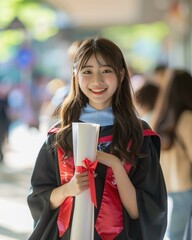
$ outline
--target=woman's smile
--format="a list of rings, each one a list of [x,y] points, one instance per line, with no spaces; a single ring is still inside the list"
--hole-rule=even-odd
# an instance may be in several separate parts
[[[90,89],[91,92],[97,95],[101,95],[106,92],[107,88],[102,88],[104,89]]]

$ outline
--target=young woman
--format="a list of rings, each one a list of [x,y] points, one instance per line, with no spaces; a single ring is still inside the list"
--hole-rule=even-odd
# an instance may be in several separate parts
[[[162,142],[161,147],[161,162],[162,168],[165,178],[166,185],[170,202],[170,208],[170,219],[166,234],[170,240],[178,240],[183,239],[186,224],[190,216],[190,211],[192,208],[192,94],[192,76],[186,70],[174,69],[171,75],[167,82],[167,86],[164,94],[164,98],[159,113],[155,127],[156,131],[160,134]]]
[[[102,38],[90,38],[83,42],[77,52],[74,60],[73,71],[70,93],[63,103],[61,110],[61,122],[49,132],[47,140],[42,147],[39,153],[33,173],[31,182],[32,184],[31,191],[28,197],[28,202],[35,224],[30,240],[55,240],[59,239],[70,240],[71,225],[73,214],[73,208],[70,215],[63,214],[62,209],[66,209],[70,199],[74,203],[73,198],[89,187],[88,172],[74,174],[72,139],[72,122],[79,122],[100,123],[100,129],[97,156],[98,163],[95,172],[95,179],[97,208],[95,208],[95,225],[94,240],[126,240],[130,239],[147,240],[162,240],[166,229],[167,209],[167,198],[165,185],[159,161],[160,144],[159,137],[150,129],[148,125],[137,117],[132,101],[131,87],[125,60],[119,47],[109,40]],[[68,174],[69,181],[61,180],[62,175],[59,168],[61,161],[65,162],[66,168],[73,171]],[[58,153],[58,147],[64,153],[61,160]],[[59,225],[58,216],[62,219]],[[65,225],[67,219],[69,225]]]

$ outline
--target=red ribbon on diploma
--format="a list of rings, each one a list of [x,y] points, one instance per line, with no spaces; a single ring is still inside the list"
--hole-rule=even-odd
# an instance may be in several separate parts
[[[97,160],[93,162],[86,158],[81,162],[85,165],[83,166],[76,166],[76,172],[81,173],[86,172],[84,171],[88,171],[89,185],[90,186],[91,200],[97,209],[96,193],[95,186],[95,181],[94,177],[95,169],[97,165],[98,161]]]

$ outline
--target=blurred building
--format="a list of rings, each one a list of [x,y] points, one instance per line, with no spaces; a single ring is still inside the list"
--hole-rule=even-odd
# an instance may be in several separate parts
[[[122,0],[116,1],[104,0],[93,1],[85,0],[80,1],[70,0],[43,0],[38,3],[34,0],[34,3],[42,6],[39,8],[35,7],[32,15],[27,10],[20,16],[15,16],[8,24],[2,24],[0,18],[0,42],[2,46],[4,37],[9,44],[9,56],[2,60],[2,56],[8,54],[1,51],[5,51],[6,47],[2,47],[0,51],[0,81],[8,81],[15,83],[26,81],[30,82],[34,72],[40,72],[46,75],[50,80],[56,78],[62,79],[65,81],[70,81],[71,73],[71,67],[67,53],[68,48],[73,41],[87,37],[101,34],[114,40],[121,47],[130,66],[137,66],[139,71],[148,71],[158,64],[163,63],[171,67],[182,67],[187,69],[192,73],[192,18],[191,14],[192,10],[192,0]],[[11,35],[8,30],[22,30],[16,35]],[[27,8],[28,2],[24,2]],[[21,14],[20,10],[17,15]]]
[[[54,7],[60,16],[63,14],[65,16],[64,20],[75,30],[80,29],[93,31],[93,29],[102,29],[110,26],[125,25],[131,26],[132,25],[147,23],[148,24],[155,22],[162,21],[166,23],[170,31],[169,35],[162,43],[167,55],[162,61],[167,61],[167,64],[171,67],[184,67],[191,71],[192,71],[192,62],[191,58],[192,52],[192,14],[191,16],[192,8],[192,0],[123,0],[116,1],[104,0],[106,1],[99,0],[94,2],[87,0],[78,1],[72,0],[57,0],[59,1],[51,0],[44,0]]]

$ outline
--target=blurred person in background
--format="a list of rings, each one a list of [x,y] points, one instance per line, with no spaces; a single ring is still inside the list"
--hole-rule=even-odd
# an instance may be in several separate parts
[[[152,75],[153,75],[153,81],[162,88],[167,85],[166,84],[167,75],[169,71],[169,69],[167,65],[162,64],[158,64],[155,68]]]
[[[131,75],[130,79],[133,92],[134,95],[144,84],[145,84],[146,80],[145,76],[142,74],[136,74],[132,76]]]
[[[48,104],[51,98],[51,94],[48,92],[46,87],[49,81],[49,79],[43,73],[39,72],[34,72],[32,76],[32,80],[31,81],[26,87],[26,98],[28,101],[28,105],[26,111],[26,115],[25,120],[27,124],[30,128],[35,128],[39,131],[40,123],[40,119],[42,112],[42,111],[45,107],[44,104]]]
[[[8,90],[7,86],[3,85],[1,85],[0,88],[0,163],[3,163],[4,157],[4,145],[6,140],[8,136],[10,123],[11,123],[9,115],[8,95]]]
[[[182,240],[187,221],[188,221],[192,205],[192,77],[188,71],[176,69],[171,71],[172,72],[167,82],[166,90],[164,94],[164,98],[161,100],[161,104],[158,115],[153,129],[161,136],[161,156],[160,160],[165,178],[168,196],[171,201],[167,201],[173,205],[169,205],[169,218],[166,236],[171,240]]]
[[[171,70],[167,65],[163,64],[158,64],[155,68],[153,72],[152,73],[151,80],[158,86],[159,90],[158,96],[156,100],[156,102],[154,108],[153,115],[151,118],[151,123],[150,123],[152,128],[154,128],[154,124],[156,123],[159,113],[159,109],[161,108],[162,102],[165,96],[164,96],[165,94],[168,82],[170,80],[170,76],[172,71]]]
[[[159,89],[158,85],[149,80],[146,80],[144,84],[139,88],[136,90],[134,100],[136,108],[139,114],[147,123],[151,124],[151,119],[153,115],[153,111],[155,106],[159,91]]]
[[[25,91],[23,86],[24,85],[20,83],[12,86],[9,92],[8,96],[9,114],[10,117],[12,122],[10,127],[11,129],[19,125],[25,119],[24,114],[26,107],[26,102]]]
[[[40,73],[34,73],[33,76],[32,80],[29,82],[24,82],[17,84],[13,86],[12,87],[8,95],[8,100],[10,116],[12,120],[12,122],[11,129],[12,129],[22,124],[23,124],[32,129],[36,129],[39,130],[40,124],[40,120],[41,116],[46,104],[50,101],[51,96],[49,92],[47,90],[46,86],[48,82],[48,78],[42,74]]]
[[[47,118],[47,125],[48,129],[58,121],[58,113],[60,105],[65,98],[67,97],[69,90],[69,85],[66,80],[62,79],[59,79],[55,78],[57,79],[53,79],[46,85],[47,90],[52,96],[48,105],[47,104],[47,108],[45,110]]]
[[[66,82],[68,81],[63,80],[63,85],[56,90],[52,98],[48,107],[48,114],[51,116],[49,121],[50,121],[49,125],[51,126],[58,121],[59,113],[61,105],[63,101],[68,95],[70,88],[70,83]],[[69,47],[67,52],[70,63],[72,65],[76,52],[79,47],[83,41],[84,40],[74,40]]]

